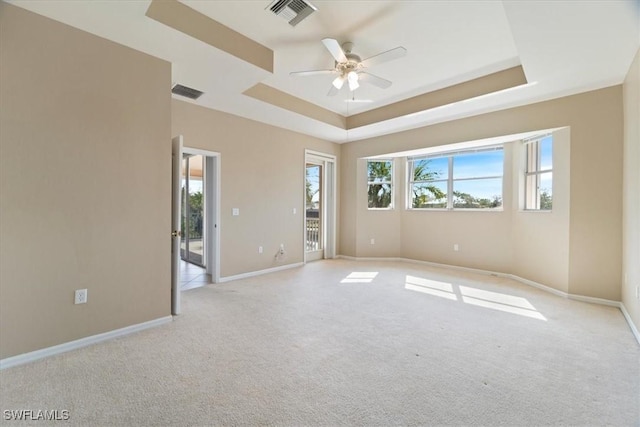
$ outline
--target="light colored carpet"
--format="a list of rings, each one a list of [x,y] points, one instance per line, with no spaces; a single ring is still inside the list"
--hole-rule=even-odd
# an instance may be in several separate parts
[[[640,349],[618,309],[567,300],[506,279],[403,263],[334,261],[319,262],[272,274],[183,292],[183,314],[168,325],[0,372],[0,410],[25,409],[70,410],[70,425],[96,426],[319,425],[395,426],[400,425],[640,425]],[[2,418],[2,425],[25,425]]]

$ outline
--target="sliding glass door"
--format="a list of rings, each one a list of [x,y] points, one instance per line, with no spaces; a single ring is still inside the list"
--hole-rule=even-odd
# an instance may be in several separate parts
[[[181,190],[182,203],[181,222],[181,259],[200,266],[205,267],[204,241],[203,237],[205,224],[204,205],[204,158],[200,155],[195,155],[185,154],[183,160]]]

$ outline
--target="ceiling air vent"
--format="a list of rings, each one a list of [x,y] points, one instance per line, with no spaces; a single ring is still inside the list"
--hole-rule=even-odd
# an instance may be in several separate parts
[[[199,98],[204,93],[200,91],[192,88],[177,84],[173,86],[171,93],[175,94],[189,98],[195,100]]]
[[[317,8],[307,1],[301,0],[275,0],[266,8],[275,14],[287,20],[291,26],[295,26],[311,14],[317,10]]]

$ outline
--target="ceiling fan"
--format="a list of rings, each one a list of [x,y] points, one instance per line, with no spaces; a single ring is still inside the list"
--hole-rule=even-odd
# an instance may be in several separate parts
[[[371,74],[364,70],[374,65],[393,60],[405,56],[407,51],[405,48],[400,46],[373,56],[363,60],[357,55],[352,53],[353,43],[349,42],[344,42],[341,47],[336,39],[326,38],[321,41],[335,59],[335,68],[327,70],[315,70],[291,72],[290,76],[308,76],[324,74],[337,74],[327,95],[328,96],[335,96],[347,81],[350,91],[354,91],[360,86],[358,82],[366,82],[383,89],[390,87],[392,82],[383,78]]]

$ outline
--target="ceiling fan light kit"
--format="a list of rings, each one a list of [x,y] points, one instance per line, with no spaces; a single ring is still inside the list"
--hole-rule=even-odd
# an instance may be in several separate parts
[[[324,74],[338,74],[338,77],[333,80],[331,88],[326,96],[335,96],[343,86],[345,81],[347,81],[351,93],[360,87],[360,81],[368,83],[382,89],[385,89],[391,86],[392,82],[383,78],[367,73],[364,69],[381,63],[386,62],[405,56],[407,51],[405,48],[400,46],[373,56],[363,60],[357,55],[352,52],[353,46],[353,42],[344,42],[341,47],[336,39],[326,38],[321,41],[335,60],[334,68],[329,70],[316,70],[292,72],[289,75],[296,76],[306,76]]]
[[[348,71],[347,78],[349,83],[349,87],[350,91],[353,91],[359,88],[358,78],[358,74],[354,71],[350,71],[349,73]]]

